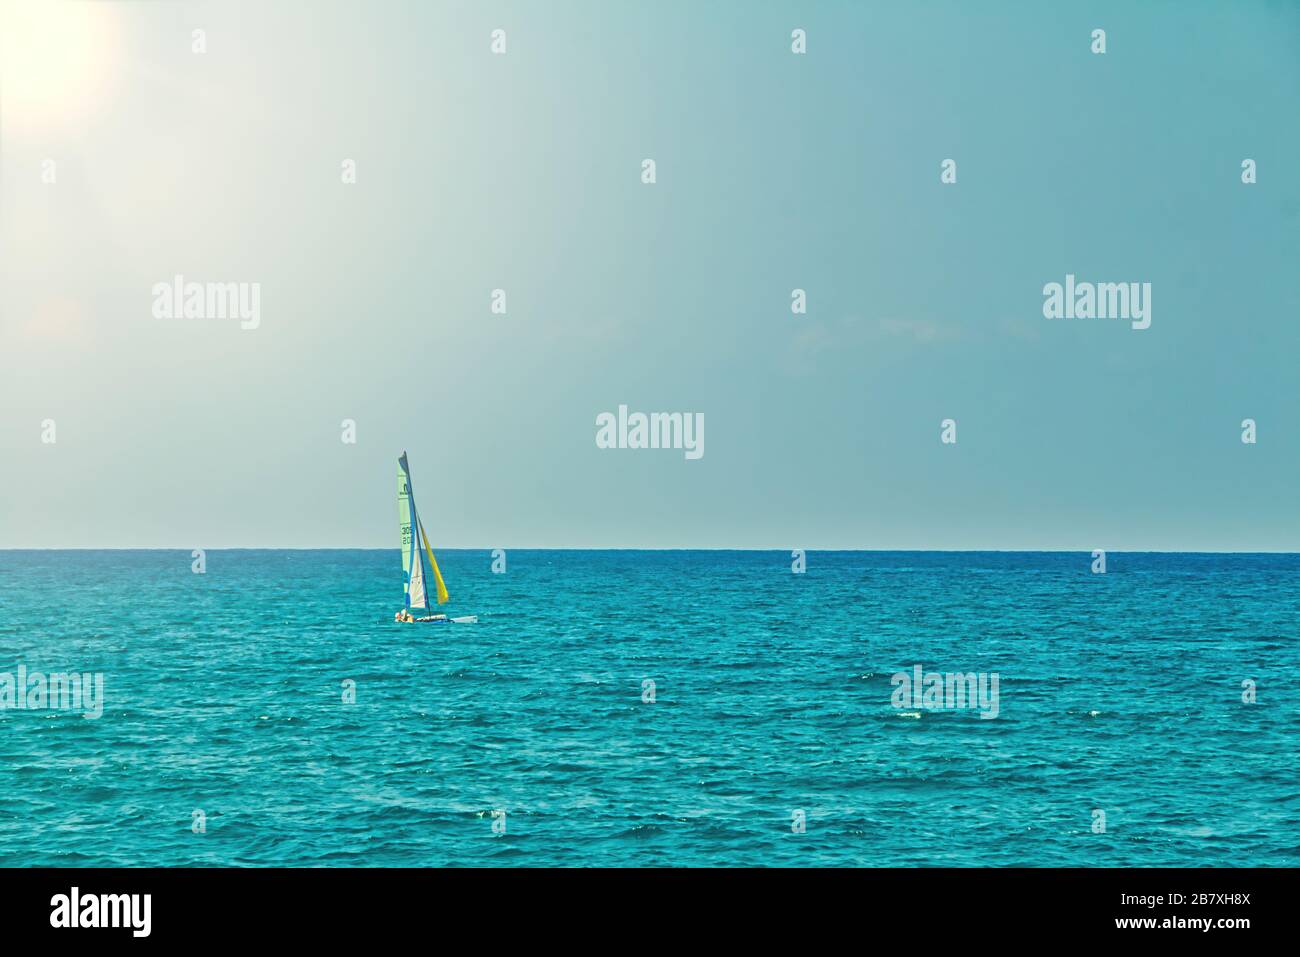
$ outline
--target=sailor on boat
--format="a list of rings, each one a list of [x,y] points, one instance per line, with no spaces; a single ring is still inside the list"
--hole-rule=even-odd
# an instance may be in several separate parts
[[[396,622],[427,622],[444,620],[448,617],[444,614],[439,614],[418,618],[414,618],[408,610],[404,609],[396,612],[395,619]]]

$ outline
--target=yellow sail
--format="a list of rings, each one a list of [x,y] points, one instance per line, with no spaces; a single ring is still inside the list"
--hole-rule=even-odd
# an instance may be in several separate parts
[[[437,603],[441,605],[450,599],[438,566],[430,547],[428,538],[422,524],[417,515],[417,521],[419,525],[419,530],[432,571],[436,585]]]

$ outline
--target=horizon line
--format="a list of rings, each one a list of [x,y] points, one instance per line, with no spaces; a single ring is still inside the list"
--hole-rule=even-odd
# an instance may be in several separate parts
[[[872,548],[850,547],[802,547],[804,553],[817,552],[947,554],[1019,553],[1024,554],[1090,554],[1098,550],[1111,554],[1300,555],[1300,550],[1274,549],[1230,549],[1226,550],[1115,548],[1100,549],[1063,547],[1051,548]],[[798,550],[787,546],[642,546],[634,545],[612,546],[504,546],[451,546],[438,548],[442,552],[479,551],[492,552],[499,548],[505,551],[610,551],[690,552],[774,552],[788,553]],[[0,552],[137,551],[173,551],[192,552],[198,549],[192,546],[0,546]],[[400,546],[225,546],[203,548],[203,552],[230,551],[365,551],[383,552],[400,551]]]

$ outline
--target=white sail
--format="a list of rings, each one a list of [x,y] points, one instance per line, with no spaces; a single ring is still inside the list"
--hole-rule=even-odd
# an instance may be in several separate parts
[[[401,536],[402,562],[405,581],[406,607],[421,609],[427,608],[423,561],[421,556],[419,537],[406,455],[404,451],[398,462],[398,504],[399,526]]]
[[[420,550],[417,546],[415,557],[411,561],[411,589],[408,593],[412,609],[425,609],[430,605],[424,594],[424,564],[420,557]]]
[[[428,607],[426,595],[424,572],[424,564],[422,556],[418,531],[413,535],[411,544],[413,551],[410,568],[410,579],[408,591],[409,607],[416,609],[424,609]]]

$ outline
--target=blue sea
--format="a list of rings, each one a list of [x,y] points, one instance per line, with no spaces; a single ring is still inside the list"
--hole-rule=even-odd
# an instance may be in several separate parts
[[[1090,553],[808,552],[805,574],[793,574],[788,551],[508,551],[502,575],[486,550],[439,553],[454,615],[478,614],[478,625],[394,624],[402,599],[399,553],[392,551],[208,551],[203,575],[184,551],[0,551],[0,671],[102,673],[103,716],[48,709],[0,709],[0,865],[655,866],[1271,866],[1300,864],[1300,667],[1300,555],[1109,553],[1105,574],[1093,574]],[[926,671],[999,675],[998,716],[989,720],[977,709],[895,707],[893,674]]]

